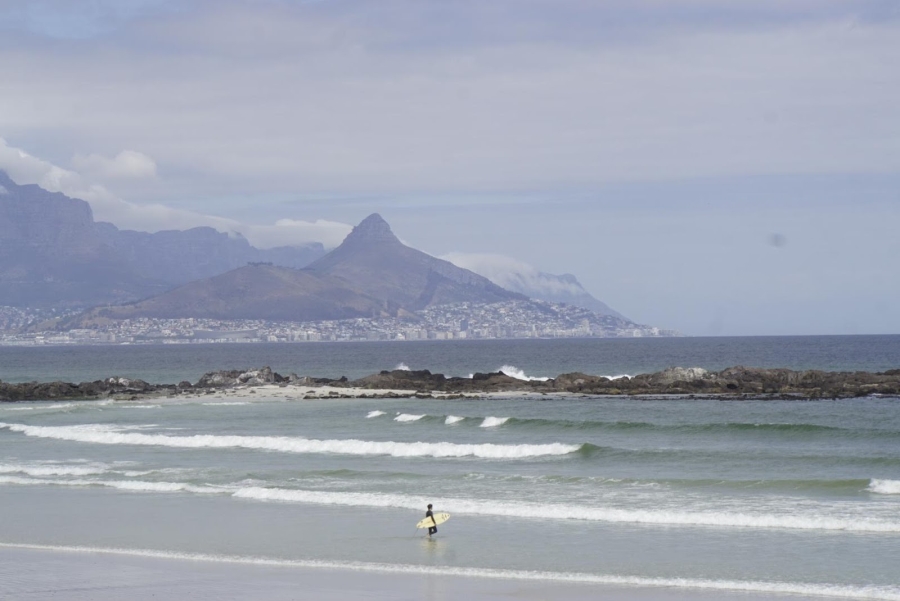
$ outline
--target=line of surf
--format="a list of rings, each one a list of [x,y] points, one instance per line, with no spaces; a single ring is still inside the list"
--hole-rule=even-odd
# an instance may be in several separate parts
[[[622,575],[464,567],[326,560],[296,560],[249,556],[106,547],[51,545],[0,542],[1,548],[67,553],[84,553],[125,556],[180,561],[197,561],[224,564],[280,567],[304,569],[324,569],[386,574],[442,576],[498,580],[531,581],[630,587],[665,588],[734,592],[805,595],[879,601],[900,601],[900,588],[885,586],[856,586],[825,583],[803,583],[776,581],[726,580],[629,576]]]
[[[859,429],[808,423],[770,423],[736,422],[679,424],[657,424],[649,422],[550,419],[544,418],[477,416],[427,415],[398,414],[394,421],[418,421],[441,420],[449,424],[456,423],[463,420],[491,424],[499,419],[504,419],[503,423],[511,426],[537,428],[543,427],[585,430],[592,429],[611,431],[651,431],[706,434],[727,433],[773,435],[828,435],[863,436],[896,438],[900,436],[900,432],[895,430],[877,429]],[[386,415],[385,411],[375,410],[365,415],[369,419]]]
[[[628,509],[545,503],[450,498],[441,500],[441,509],[458,514],[535,519],[571,520],[612,523],[626,523],[648,525],[731,528],[811,530],[842,531],[852,533],[900,533],[900,522],[867,519],[838,517],[759,514],[718,511],[679,511],[660,509]],[[417,509],[430,501],[425,497],[380,493],[341,492],[253,487],[245,487],[234,492],[232,496],[254,500],[363,507]]]
[[[77,487],[102,487],[135,492],[153,492],[158,493],[187,492],[199,494],[219,494],[232,492],[226,489],[207,486],[200,486],[177,482],[157,482],[130,480],[94,480],[74,479],[70,480],[31,478],[25,478],[13,476],[0,476],[0,484],[9,484],[31,486],[39,485]]]
[[[683,511],[660,509],[630,509],[549,503],[535,503],[488,499],[447,498],[441,501],[441,509],[462,515],[546,520],[560,520],[664,526],[838,531],[863,534],[882,533],[892,534],[900,532],[900,522],[850,516],[834,517],[821,515],[771,514],[753,514],[740,511]],[[0,484],[15,485],[38,485],[76,487],[102,487],[141,493],[168,493],[223,494],[247,500],[352,507],[417,510],[429,502],[428,498],[402,494],[330,491],[240,486],[236,484],[220,486],[199,485],[182,482],[124,480],[50,479],[0,475]]]
[[[134,445],[202,449],[237,448],[307,454],[383,455],[395,457],[422,457],[449,458],[472,457],[490,459],[517,459],[565,455],[579,451],[583,445],[557,443],[505,445],[489,443],[467,444],[444,442],[413,442],[373,441],[350,439],[324,440],[295,437],[266,436],[214,435],[173,436],[123,431],[119,428],[107,428],[99,424],[87,424],[79,426],[35,426],[0,422],[0,427],[29,436],[88,443],[112,445]]]

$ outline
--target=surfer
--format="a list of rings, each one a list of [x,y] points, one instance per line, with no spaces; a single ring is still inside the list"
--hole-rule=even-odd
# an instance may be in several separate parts
[[[433,515],[432,508],[432,504],[428,504],[427,510],[425,515],[426,519],[430,517],[434,525],[430,526],[428,530],[428,537],[432,536],[432,534],[437,533],[438,529]]]

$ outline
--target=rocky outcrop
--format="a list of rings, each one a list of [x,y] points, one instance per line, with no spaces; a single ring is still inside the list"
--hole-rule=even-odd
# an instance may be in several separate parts
[[[210,372],[203,375],[194,387],[199,388],[231,388],[239,386],[258,386],[270,384],[278,384],[288,382],[290,378],[282,376],[272,371],[269,366],[254,370],[237,370]]]
[[[498,392],[570,393],[597,396],[611,395],[715,398],[726,399],[787,399],[850,398],[874,395],[900,396],[900,368],[879,373],[857,372],[796,371],[785,369],[750,368],[738,366],[711,373],[701,368],[671,368],[655,373],[612,379],[580,373],[563,374],[546,381],[528,381],[516,379],[501,372],[477,373],[470,378],[449,377],[426,370],[414,371],[400,370],[384,371],[351,381],[345,377],[334,379],[280,374],[267,367],[250,370],[228,370],[205,373],[197,383],[153,384],[140,380],[117,377],[77,384],[62,382],[12,384],[0,382],[0,401],[83,399],[112,397],[127,398],[164,394],[169,395],[268,385],[365,389],[373,391],[412,391],[406,395],[426,398],[430,393],[439,392],[447,399],[449,394],[472,394]],[[394,395],[386,392],[381,396]]]
[[[64,382],[41,383],[35,382],[16,384],[0,382],[0,401],[28,401],[51,400],[94,399],[111,397],[136,398],[144,395],[177,392],[177,386],[167,385],[150,384],[142,380],[116,377],[112,377],[107,379],[77,384]]]

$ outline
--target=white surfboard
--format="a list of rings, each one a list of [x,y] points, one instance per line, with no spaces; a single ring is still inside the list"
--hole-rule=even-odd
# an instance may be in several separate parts
[[[450,517],[450,513],[436,513],[432,516],[435,518],[433,522],[431,517],[427,517],[418,522],[416,525],[417,529],[428,528],[432,526],[441,524],[447,521]]]

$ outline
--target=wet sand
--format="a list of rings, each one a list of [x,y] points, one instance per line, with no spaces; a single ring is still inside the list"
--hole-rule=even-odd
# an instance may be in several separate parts
[[[373,601],[406,600],[446,601],[464,599],[469,601],[538,600],[585,601],[589,600],[672,601],[727,599],[755,601],[782,599],[822,599],[810,597],[667,588],[620,587],[583,584],[470,577],[426,573],[408,574],[297,565],[270,565],[187,557],[177,558],[146,556],[139,552],[67,548],[39,547],[0,544],[0,599],[52,599],[62,601],[145,601],[167,599],[217,600],[340,601],[362,599]]]

